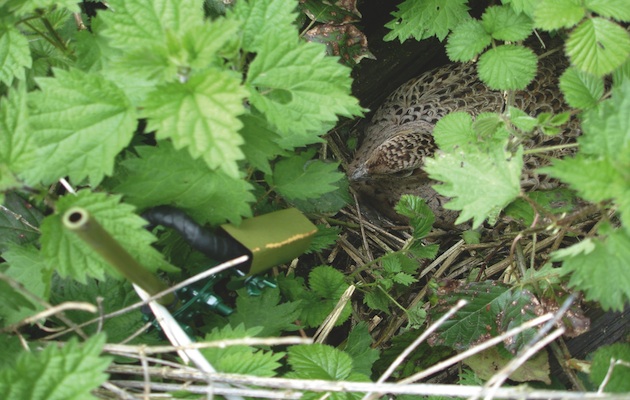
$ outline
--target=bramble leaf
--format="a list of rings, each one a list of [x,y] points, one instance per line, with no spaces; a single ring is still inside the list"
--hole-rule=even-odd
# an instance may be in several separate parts
[[[216,347],[203,348],[201,351],[215,369],[220,372],[269,377],[276,375],[276,371],[281,365],[278,361],[284,357],[286,353],[280,352],[274,353],[270,351],[265,351],[249,346],[234,345],[220,348]],[[227,325],[222,328],[215,328],[208,334],[204,338],[205,341],[218,341],[228,339],[237,339],[253,337],[259,334],[260,328],[252,328],[246,329],[242,324],[235,327]]]
[[[172,82],[160,86],[146,99],[144,114],[148,119],[148,130],[157,130],[156,137],[160,139],[171,138],[176,149],[186,148],[193,158],[202,157],[211,169],[221,169],[230,176],[234,178],[238,177],[238,168],[235,162],[245,157],[239,147],[244,141],[238,133],[243,124],[237,117],[244,112],[243,102],[246,92],[240,85],[238,77],[230,72],[216,69],[209,69],[204,72],[193,76],[186,83]]]
[[[351,332],[349,333],[346,346],[343,350],[353,358],[353,371],[369,376],[372,374],[371,369],[373,364],[379,357],[379,350],[371,347],[373,341],[369,331],[367,323],[362,321],[355,325]]]
[[[309,274],[308,284],[311,290],[305,290],[294,300],[302,300],[301,304],[302,310],[299,318],[304,326],[313,327],[320,325],[328,314],[332,311],[345,291],[348,287],[343,274],[337,270],[329,266],[317,266]],[[340,325],[348,319],[351,313],[351,308],[349,302],[344,308],[335,325]]]
[[[439,327],[435,334],[431,335],[429,341],[430,345],[445,345],[457,350],[465,350],[486,339],[502,333],[538,316],[543,312],[540,302],[529,289],[521,288],[513,288],[507,285],[492,281],[466,283],[462,281],[448,281],[443,283],[437,293],[439,300],[437,307],[430,311],[431,320],[435,321],[461,299],[465,299],[469,302],[452,317]],[[504,341],[505,347],[510,351],[514,353],[520,350],[536,332],[532,328],[514,337]]]
[[[529,49],[519,45],[502,45],[490,49],[480,56],[478,63],[478,73],[481,80],[491,88],[497,90],[518,90],[523,89],[534,79],[537,69],[537,56]]]
[[[576,245],[552,253],[552,261],[563,261],[562,268],[562,273],[571,273],[569,285],[583,292],[587,300],[598,301],[604,310],[623,310],[624,306],[630,299],[630,274],[628,274],[628,262],[630,258],[630,236],[625,229],[615,229],[604,238],[588,238]]]
[[[434,140],[441,150],[445,152],[449,152],[459,148],[467,148],[469,145],[477,142],[477,137],[473,129],[473,121],[472,117],[469,113],[461,111],[457,111],[448,114],[439,120],[436,125],[433,132]]]
[[[412,36],[417,40],[421,40],[435,35],[440,41],[444,39],[450,31],[461,22],[469,18],[467,0],[454,0],[446,2],[438,0],[407,0],[398,5],[398,9],[391,14],[395,18],[384,26],[392,30],[383,39],[389,41],[398,38],[401,43]]]
[[[571,64],[584,71],[600,77],[611,72],[622,64],[630,54],[630,33],[620,26],[608,20],[601,18],[592,18],[584,21],[570,34],[566,42],[566,52],[571,60]]]
[[[399,214],[404,216],[410,219],[410,224],[413,229],[413,238],[420,239],[424,237],[431,231],[435,218],[434,213],[426,203],[425,200],[417,196],[408,194],[403,194],[395,207],[395,211]]]
[[[298,319],[300,311],[300,306],[299,302],[285,302],[280,304],[280,291],[277,289],[266,289],[260,297],[256,297],[248,295],[245,290],[239,290],[236,305],[237,312],[231,315],[229,318],[230,325],[234,327],[242,324],[247,328],[263,327],[258,335],[262,337],[276,336],[285,331],[293,331],[298,329],[294,323]]]
[[[166,262],[161,254],[150,245],[156,238],[143,227],[147,222],[134,213],[134,207],[120,202],[122,196],[118,195],[109,196],[103,193],[93,193],[88,190],[81,190],[75,195],[68,194],[57,201],[55,213],[46,217],[43,221],[41,227],[41,233],[42,252],[56,267],[56,271],[63,277],[70,277],[82,283],[86,283],[86,276],[94,277],[101,280],[105,278],[105,270],[112,276],[120,277],[119,273],[75,234],[64,228],[61,219],[64,213],[72,207],[84,207],[97,222],[141,264],[152,271],[163,270],[175,271],[176,269]]]
[[[219,170],[210,170],[202,160],[194,160],[186,152],[175,150],[169,142],[160,142],[158,146],[139,146],[134,149],[140,157],[130,157],[121,162],[124,171],[120,182],[114,187],[114,191],[125,194],[125,200],[141,209],[166,204],[180,208],[201,224],[208,223],[214,224],[223,223],[227,220],[234,223],[240,222],[241,218],[251,216],[251,210],[249,204],[255,200],[251,192],[251,185],[243,179],[235,179]]]
[[[508,4],[518,13],[523,13],[527,15],[531,18],[533,18],[536,6],[540,0],[503,0],[502,3],[504,4]]]
[[[537,3],[534,15],[534,19],[536,27],[541,28],[548,31],[557,30],[561,28],[569,28],[580,22],[586,14],[586,10],[580,0],[541,0]]]
[[[75,400],[96,399],[89,393],[107,380],[107,375],[104,371],[110,363],[110,358],[100,356],[105,340],[105,335],[96,335],[81,344],[73,338],[60,347],[55,344],[48,344],[44,350],[36,352],[21,352],[14,366],[0,370],[0,397],[6,399],[57,400]]]
[[[280,194],[288,199],[302,199],[315,198],[336,189],[334,184],[344,177],[342,173],[338,171],[338,165],[333,163],[327,163],[320,160],[311,160],[313,152],[304,152],[304,153],[287,158],[278,161],[274,167],[273,175],[266,177],[272,187]]]
[[[25,36],[21,34],[19,30],[12,26],[4,25],[0,25],[0,82],[10,87],[14,79],[23,80],[25,77],[24,68],[30,68],[32,64],[28,41]]]
[[[471,60],[491,44],[492,38],[486,31],[480,21],[475,19],[471,19],[461,23],[454,27],[452,32],[448,37],[448,41],[446,45],[446,49],[448,56],[451,61],[458,61],[465,62]]]
[[[290,377],[302,379],[345,380],[351,373],[353,366],[352,358],[348,354],[327,345],[321,344],[313,344],[309,345],[301,345],[293,346],[288,349],[288,361],[294,372],[288,374]]]
[[[39,239],[39,231],[37,230],[43,217],[42,211],[34,207],[21,196],[13,192],[8,192],[5,197],[4,208],[0,208],[0,252],[5,251],[10,243],[15,243],[19,245],[24,245],[29,243],[33,243]]]
[[[630,9],[626,0],[585,0],[584,5],[590,10],[602,16],[626,22],[630,21]]]
[[[268,121],[277,128],[282,138],[279,143],[283,148],[291,148],[320,141],[318,135],[329,128],[337,121],[338,115],[349,117],[360,115],[362,111],[356,98],[351,96],[351,81],[348,68],[338,63],[336,59],[325,55],[325,46],[317,43],[307,43],[274,35],[265,42],[249,67],[247,80],[250,90],[250,102],[264,114]]]
[[[559,81],[559,85],[564,95],[565,101],[572,107],[585,109],[595,107],[604,93],[604,84],[603,79],[577,69],[573,67],[569,67],[561,76]]]
[[[0,203],[3,202],[3,192],[8,189],[21,186],[19,183],[16,175],[20,173],[20,161],[28,157],[28,152],[37,151],[30,136],[28,125],[28,116],[27,97],[25,85],[20,85],[16,88],[9,88],[8,92],[6,97],[0,98]]]
[[[32,153],[28,163],[32,169],[23,173],[31,181],[40,180],[47,184],[67,175],[75,182],[79,182],[89,176],[91,185],[97,185],[105,176],[113,173],[115,157],[130,141],[136,126],[136,112],[123,92],[113,83],[98,75],[75,70],[67,71],[55,68],[55,78],[41,78],[37,80],[41,90],[29,93],[29,104],[31,108],[30,124],[34,141],[39,150]]]
[[[596,350],[593,355],[592,360],[590,378],[594,385],[598,387],[607,379],[603,392],[614,393],[626,393],[630,392],[630,370],[627,365],[619,364],[615,365],[611,374],[609,371],[612,360],[630,363],[630,345],[627,343],[616,343],[611,345],[603,346]]]
[[[531,34],[533,27],[533,22],[526,14],[515,12],[512,7],[506,6],[492,6],[487,8],[482,16],[481,22],[487,33],[497,40],[510,41],[514,42],[524,40]]]
[[[270,161],[283,152],[277,142],[280,137],[277,133],[270,128],[268,123],[262,116],[253,114],[245,114],[240,117],[243,126],[239,132],[245,141],[241,148],[247,161],[255,168],[267,174],[271,174],[272,172]]]
[[[438,154],[433,158],[425,159],[425,168],[431,178],[445,183],[433,186],[440,194],[452,198],[444,207],[453,210],[462,210],[456,222],[458,224],[473,218],[473,229],[479,226],[486,218],[496,216],[500,210],[516,198],[520,191],[520,176],[523,164],[521,147],[514,156],[507,152],[500,146],[496,146],[487,153],[472,151],[456,153]]]

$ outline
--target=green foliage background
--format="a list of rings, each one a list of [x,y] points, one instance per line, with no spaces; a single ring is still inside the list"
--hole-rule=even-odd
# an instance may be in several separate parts
[[[206,12],[213,3],[194,0],[113,0],[89,22],[89,29],[78,30],[74,14],[81,11],[75,1],[0,0],[0,204],[0,249],[5,262],[0,265],[0,324],[4,330],[52,303],[74,299],[95,302],[97,295],[109,295],[105,313],[134,302],[126,295],[131,288],[101,258],[61,227],[61,214],[74,205],[85,207],[135,257],[151,269],[177,279],[180,266],[198,267],[203,264],[167,234],[160,235],[159,252],[153,246],[158,238],[144,229],[139,211],[165,203],[180,208],[202,224],[238,223],[253,214],[293,205],[312,213],[337,211],[347,203],[347,182],[338,164],[317,158],[317,143],[342,118],[360,117],[364,111],[351,94],[350,69],[326,54],[325,46],[300,39],[296,0],[238,0],[233,7]],[[466,0],[405,0],[393,14],[386,40],[435,37],[445,41],[448,58],[461,63],[476,60],[480,78],[491,88],[508,91],[524,89],[536,75],[537,55],[522,42],[536,30],[550,31],[564,38],[564,51],[571,65],[559,79],[566,100],[583,121],[577,156],[555,162],[542,171],[567,183],[581,198],[595,204],[603,217],[586,239],[554,253],[551,260],[562,266],[553,273],[606,309],[620,310],[630,301],[630,71],[630,5],[627,0],[512,0],[488,7],[480,18],[471,18]],[[460,211],[460,222],[472,219],[474,228],[494,219],[516,199],[537,205],[540,198],[522,192],[520,178],[524,148],[517,144],[530,133],[556,134],[569,115],[530,115],[510,106],[503,113],[476,117],[456,112],[441,120],[434,133],[442,152],[425,164],[431,177],[444,183],[436,189],[453,200],[446,207]],[[275,335],[305,327],[318,326],[360,270],[347,277],[330,266],[318,266],[304,279],[290,276],[255,300],[242,290],[237,293],[235,313],[226,319],[211,313],[203,316],[204,328],[196,332],[202,340]],[[85,398],[105,380],[110,358],[101,355],[106,335],[96,334],[81,344],[70,338],[62,348],[49,345],[31,352],[23,351],[15,337],[2,334],[3,362],[0,366],[1,398]],[[205,356],[224,371],[312,379],[368,381],[379,352],[368,348],[373,340],[365,324],[356,325],[340,348],[324,345],[290,347],[286,353],[246,346],[203,351]],[[405,248],[374,261],[376,281],[363,285],[364,302],[370,310],[391,313],[394,304],[404,312],[413,328],[424,324],[425,309],[406,310],[394,299],[417,281],[418,258],[434,258],[438,247],[422,244],[434,221],[431,210],[418,198],[404,197],[396,210],[410,219],[413,233]],[[509,307],[511,296],[532,295],[529,289],[500,287],[484,300],[470,305],[472,315],[492,306],[498,314]],[[122,340],[141,315],[137,311],[104,325],[109,340]],[[315,251],[336,240],[338,229],[321,229]],[[459,337],[467,322],[458,320],[447,327],[450,337]],[[62,177],[78,190],[76,194],[59,188]],[[78,311],[70,314],[76,323],[90,319]],[[340,323],[350,318],[350,307],[345,306]],[[158,339],[150,335],[137,339],[145,344]],[[337,394],[333,398],[354,398],[351,394]],[[456,348],[456,340],[442,342]]]

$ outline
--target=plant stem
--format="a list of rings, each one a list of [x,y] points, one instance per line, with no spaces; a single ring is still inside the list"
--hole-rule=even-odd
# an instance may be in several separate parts
[[[87,244],[107,261],[111,265],[124,276],[129,280],[139,286],[151,295],[156,294],[167,289],[169,287],[152,273],[140,264],[105,230],[90,214],[86,209],[75,207],[68,210],[63,216],[62,220],[65,227],[69,230],[75,233]],[[162,304],[167,306],[173,304],[177,298],[171,293],[157,300]]]
[[[523,155],[534,154],[543,153],[558,150],[570,148],[575,148],[579,146],[579,144],[577,143],[566,143],[568,144],[563,144],[544,147],[536,148],[525,150],[524,149]]]

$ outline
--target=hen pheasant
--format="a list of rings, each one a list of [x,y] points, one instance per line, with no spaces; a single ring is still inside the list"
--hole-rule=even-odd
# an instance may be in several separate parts
[[[492,90],[479,80],[473,63],[461,64],[451,64],[428,72],[404,84],[391,94],[374,115],[364,134],[363,141],[348,169],[348,174],[355,190],[380,212],[393,219],[401,219],[392,209],[403,193],[415,194],[425,199],[436,215],[436,222],[443,226],[452,226],[458,214],[453,211],[445,210],[442,206],[448,199],[438,194],[432,187],[437,182],[430,180],[422,168],[424,158],[432,156],[436,149],[432,134],[435,124],[446,114],[456,111],[465,111],[475,116],[484,112],[502,112],[507,107],[503,92]],[[557,80],[566,65],[560,57],[546,57],[539,60],[538,74],[526,90],[514,92],[513,102],[515,106],[533,116],[546,112],[554,114],[569,110],[559,90]],[[566,148],[544,158],[534,156],[526,157],[522,184],[525,190],[530,190],[553,183],[549,178],[535,175],[535,168],[548,163],[548,158],[560,156],[572,150]],[[524,147],[547,146],[570,142],[580,133],[576,119],[571,119],[560,136],[535,135]]]

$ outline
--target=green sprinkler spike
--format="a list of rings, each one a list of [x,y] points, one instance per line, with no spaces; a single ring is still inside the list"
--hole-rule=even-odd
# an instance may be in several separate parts
[[[306,251],[317,231],[317,227],[300,212],[294,208],[274,212],[245,220],[238,226],[228,224],[220,225],[229,235],[244,246],[251,254],[251,264],[249,274],[258,274],[274,266],[289,262]]]

